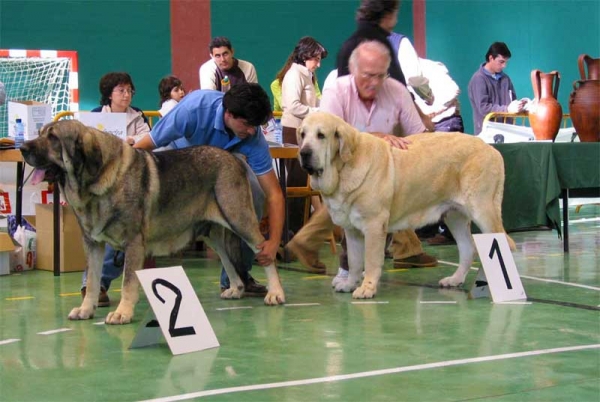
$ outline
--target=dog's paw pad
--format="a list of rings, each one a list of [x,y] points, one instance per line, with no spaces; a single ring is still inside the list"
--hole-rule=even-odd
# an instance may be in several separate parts
[[[356,285],[349,282],[350,281],[345,281],[339,283],[335,285],[335,291],[338,292],[348,293],[354,291],[352,290],[356,289]]]
[[[94,309],[90,310],[92,311],[79,307],[72,309],[68,316],[69,321],[70,320],[83,320],[90,319],[94,317]]]
[[[440,287],[458,287],[462,285],[463,281],[458,280],[452,277],[447,277],[442,279],[438,282],[438,283]]]
[[[363,286],[360,287],[354,291],[352,297],[356,299],[370,299],[374,297],[376,293],[377,292],[373,289]]]
[[[132,315],[130,314],[118,313],[120,312],[116,311],[108,314],[105,320],[106,325],[107,324],[114,325],[118,325],[129,324],[131,321]]]
[[[234,288],[228,288],[230,289],[226,289],[221,293],[220,297],[223,299],[240,299],[242,296],[242,292]]]
[[[285,302],[285,297],[283,293],[273,293],[269,292],[266,296],[263,302],[267,305],[275,305],[284,304]]]

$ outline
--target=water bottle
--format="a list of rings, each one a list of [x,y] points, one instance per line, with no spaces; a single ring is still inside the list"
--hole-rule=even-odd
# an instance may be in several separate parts
[[[230,81],[227,75],[221,81],[221,92],[225,93],[226,92],[230,89]]]
[[[275,127],[274,132],[275,142],[280,143],[278,144],[283,144],[282,131],[282,127],[280,119],[274,119],[275,123]]]
[[[25,129],[21,119],[17,118],[16,121],[14,128],[15,128],[15,149],[20,149],[24,142],[24,135]]]

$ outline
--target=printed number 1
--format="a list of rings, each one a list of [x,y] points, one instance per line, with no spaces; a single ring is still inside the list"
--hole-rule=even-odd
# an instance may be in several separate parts
[[[158,294],[157,285],[162,285],[170,289],[176,296],[175,302],[171,312],[169,326],[169,332],[172,338],[182,336],[192,335],[197,334],[192,326],[179,328],[175,328],[176,323],[182,298],[182,294],[180,290],[176,286],[169,282],[163,279],[157,278],[152,283],[152,287],[153,293],[163,304],[167,302]]]
[[[493,258],[494,253],[496,253],[499,261],[504,278],[507,288],[508,289],[512,289],[512,285],[506,269],[500,249],[498,244],[497,239],[494,238],[490,251],[489,256],[489,258]]]

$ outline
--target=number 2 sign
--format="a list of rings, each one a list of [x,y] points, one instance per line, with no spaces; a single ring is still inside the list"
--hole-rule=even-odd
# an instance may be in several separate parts
[[[518,273],[505,233],[493,233],[491,234],[477,234],[473,235],[475,243],[482,265],[488,287],[492,296],[492,300],[496,303],[520,300],[524,300],[527,298]],[[481,268],[476,280],[483,283]]]
[[[176,267],[149,269],[136,272],[160,326],[162,332],[171,350],[174,355],[218,347],[219,343],[199,300],[191,284],[182,267]]]

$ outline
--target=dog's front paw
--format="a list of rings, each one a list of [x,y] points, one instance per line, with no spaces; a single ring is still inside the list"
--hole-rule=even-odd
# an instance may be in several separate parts
[[[363,283],[361,286],[354,291],[352,297],[355,299],[369,299],[374,297],[377,292],[376,286],[371,285]]]
[[[120,325],[132,323],[131,322],[133,314],[132,312],[123,312],[118,309],[117,310],[108,314],[105,320],[105,324],[116,325]]]
[[[281,289],[277,291],[269,291],[265,297],[264,302],[267,305],[275,305],[284,304],[285,302],[285,297],[284,293],[282,289]]]
[[[334,286],[335,291],[338,292],[348,293],[351,292],[355,289],[356,289],[358,285],[357,281],[351,281],[348,279],[340,281],[338,281]]]
[[[243,292],[234,287],[230,287],[230,288],[223,290],[220,296],[222,300],[223,299],[239,299],[243,296]]]
[[[439,286],[442,287],[459,287],[459,286],[463,285],[463,280],[454,276],[450,276],[442,279],[439,282]]]
[[[87,308],[82,305],[81,307],[73,308],[67,317],[71,320],[85,320],[90,319],[94,317],[94,313],[95,311],[93,307],[91,308]]]

